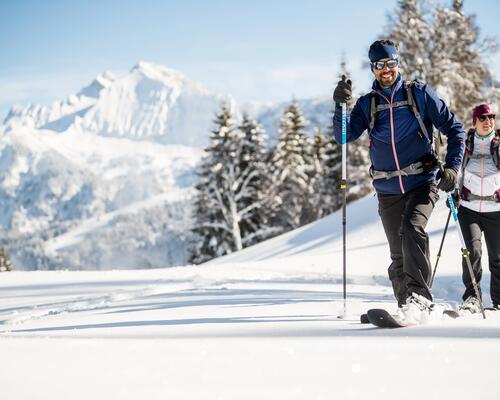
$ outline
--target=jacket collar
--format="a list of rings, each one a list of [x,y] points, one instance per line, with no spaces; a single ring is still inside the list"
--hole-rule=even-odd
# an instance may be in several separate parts
[[[401,74],[399,72],[396,80],[392,86],[388,88],[384,89],[382,88],[376,79],[374,81],[372,85],[372,90],[378,93],[390,98],[391,95],[393,91],[396,91],[400,89],[402,85],[403,80],[402,82]]]

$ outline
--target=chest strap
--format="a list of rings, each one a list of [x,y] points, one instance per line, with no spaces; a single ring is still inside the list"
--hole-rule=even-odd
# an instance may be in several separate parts
[[[470,159],[492,159],[493,157],[493,155],[492,154],[488,154],[484,153],[486,154],[472,154],[467,157]]]
[[[460,198],[463,200],[467,201],[471,201],[478,200],[483,201],[500,202],[500,189],[496,191],[493,195],[485,196],[481,196],[471,193],[471,191],[464,186],[462,186],[460,193]]]
[[[423,162],[419,161],[409,165],[406,167],[399,170],[393,171],[378,171],[373,168],[373,165],[370,169],[370,175],[373,180],[380,179],[389,179],[400,176],[405,176],[421,174],[424,172],[424,167]]]

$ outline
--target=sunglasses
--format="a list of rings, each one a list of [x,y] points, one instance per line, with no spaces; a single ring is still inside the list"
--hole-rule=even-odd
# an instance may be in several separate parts
[[[382,70],[385,68],[386,64],[388,68],[392,69],[399,65],[399,64],[398,60],[389,60],[387,61],[382,61],[372,62],[371,64],[372,68],[376,69],[377,70]]]
[[[495,120],[496,116],[495,114],[489,114],[487,115],[482,115],[478,116],[478,120],[481,122],[485,122],[487,118],[491,120]]]

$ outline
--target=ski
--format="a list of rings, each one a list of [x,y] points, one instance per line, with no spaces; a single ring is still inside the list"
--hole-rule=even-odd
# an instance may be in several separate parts
[[[418,325],[417,324],[404,322],[396,318],[387,311],[383,309],[369,309],[366,315],[369,322],[377,327],[382,328],[399,328]],[[443,314],[453,319],[457,318],[461,315],[459,313],[453,310],[444,310]]]
[[[398,328],[410,326],[410,325],[398,320],[387,311],[383,309],[371,309],[367,311],[367,317],[370,323],[380,328]]]

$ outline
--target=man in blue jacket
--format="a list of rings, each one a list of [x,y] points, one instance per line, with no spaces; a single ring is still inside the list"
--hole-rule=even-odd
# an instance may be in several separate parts
[[[367,130],[370,137],[371,174],[379,203],[379,212],[390,249],[391,263],[388,270],[394,293],[403,316],[410,314],[409,309],[426,313],[430,312],[433,306],[430,288],[431,268],[428,237],[425,228],[438,197],[438,188],[447,192],[454,190],[464,151],[464,128],[447,106],[428,85],[416,82],[404,82],[399,72],[399,55],[396,45],[391,40],[380,40],[373,43],[369,50],[370,65],[375,78],[371,92],[359,98],[347,119],[347,141],[354,141]],[[351,97],[351,82],[343,76],[334,91],[335,110],[333,131],[336,141],[341,142],[342,127],[340,103],[347,103]],[[447,151],[444,168],[439,172],[437,159],[433,144],[433,126],[446,135],[448,140]]]

